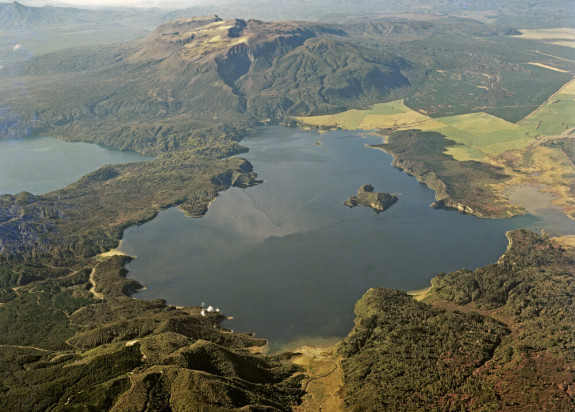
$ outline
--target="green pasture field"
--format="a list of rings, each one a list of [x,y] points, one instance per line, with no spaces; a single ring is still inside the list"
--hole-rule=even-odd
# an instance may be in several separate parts
[[[304,117],[294,118],[301,124],[320,127],[337,127],[350,130],[390,129],[396,131],[413,129],[438,132],[457,144],[447,148],[446,152],[459,161],[474,160],[481,160],[489,156],[497,156],[509,150],[522,149],[534,139],[560,135],[569,129],[575,127],[575,80],[566,85],[546,102],[521,121],[513,123],[488,113],[481,112],[433,118],[411,109],[400,100],[378,104],[366,110],[351,110],[332,115]],[[536,70],[548,70],[542,68]]]

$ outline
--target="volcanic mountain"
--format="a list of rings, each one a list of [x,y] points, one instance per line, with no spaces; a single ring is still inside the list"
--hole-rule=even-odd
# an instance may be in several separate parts
[[[267,22],[235,19],[225,20],[214,16],[178,19],[162,25],[141,41],[119,45],[77,48],[40,56],[26,65],[7,69],[2,73],[18,73],[20,80],[18,84],[0,81],[12,97],[1,102],[0,135],[19,135],[45,131],[61,137],[96,141],[118,147],[148,152],[161,151],[166,144],[182,145],[182,131],[212,129],[216,125],[250,125],[263,118],[285,119],[288,115],[316,114],[363,106],[400,97],[410,89],[414,67],[404,59],[382,51],[363,48],[346,40],[347,33],[337,26],[296,22]],[[134,133],[147,136],[143,142],[134,141]],[[171,142],[160,141],[166,135],[172,136]]]

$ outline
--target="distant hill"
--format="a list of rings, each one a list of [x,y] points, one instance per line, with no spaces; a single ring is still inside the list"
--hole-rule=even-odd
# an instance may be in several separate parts
[[[0,3],[0,26],[3,30],[12,29],[20,29],[25,28],[40,27],[57,24],[59,25],[93,21],[103,17],[102,12],[63,7],[28,7],[16,2],[11,3]]]
[[[196,6],[180,10],[115,8],[113,14],[103,9],[84,9],[68,7],[29,7],[17,2],[9,3],[0,3],[0,30],[27,29],[38,29],[52,24],[63,25],[85,22],[98,22],[104,25],[111,20],[132,19],[141,23],[157,25],[174,19],[197,15],[217,14],[226,19],[234,17],[273,20],[286,20],[319,21],[344,24],[370,21],[379,16],[406,13],[418,13],[433,16],[455,16],[474,19],[483,22],[503,24],[521,28],[572,27],[574,23],[571,16],[575,8],[570,0],[558,0],[551,3],[540,0],[531,1],[527,8],[522,0],[515,0],[497,3],[489,0],[466,2],[445,0],[399,2],[391,0],[360,0],[352,2],[348,0],[320,0],[312,2],[301,0],[295,0],[288,2],[278,2],[274,0],[241,0],[230,2],[219,2],[209,5]]]
[[[453,0],[417,0],[407,1],[385,0],[318,0],[314,1],[300,0],[283,1],[271,0],[236,0],[201,8],[194,8],[169,12],[166,16],[173,18],[195,15],[199,12],[206,13],[216,13],[224,17],[248,17],[269,20],[281,19],[332,22],[337,23],[364,22],[382,14],[417,13],[441,16],[454,16],[473,19],[487,23],[507,24],[517,28],[573,27],[575,22],[572,18],[574,7],[572,0],[558,0],[551,2],[544,0],[534,0],[527,3],[523,0],[496,1],[490,0],[463,1]]]
[[[32,57],[71,47],[122,42],[138,39],[148,34],[159,24],[164,21],[162,12],[158,10],[116,9],[112,12],[108,9],[88,10],[69,7],[29,7],[14,1],[14,3],[0,3],[0,66],[10,63],[28,60]],[[14,53],[14,45],[18,45],[18,52]]]

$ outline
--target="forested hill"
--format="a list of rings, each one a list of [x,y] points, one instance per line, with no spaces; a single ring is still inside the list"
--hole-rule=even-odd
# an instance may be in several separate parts
[[[5,69],[3,73],[16,72],[23,81],[15,91],[9,81],[2,82],[4,87],[12,89],[11,98],[2,101],[0,128],[2,136],[21,135],[42,130],[66,137],[81,135],[83,139],[150,153],[185,146],[189,136],[183,135],[183,130],[199,130],[225,124],[252,124],[257,120],[270,117],[281,119],[291,113],[320,113],[369,104],[378,101],[401,97],[411,86],[414,67],[403,59],[385,52],[362,48],[339,39],[327,38],[323,34],[345,34],[330,26],[287,22],[275,23],[206,17],[182,19],[163,25],[141,42],[116,46],[82,48],[40,56],[24,66]],[[146,141],[134,141],[135,134]]]
[[[546,237],[524,230],[508,233],[510,244],[506,253],[498,262],[475,271],[460,271],[436,276],[424,304],[402,292],[377,288],[369,290],[356,305],[356,327],[339,346],[345,380],[344,391],[346,409],[352,411],[380,410],[411,411],[417,410],[468,411],[493,410],[533,410],[566,411],[575,409],[574,333],[575,264],[573,253]]]
[[[408,22],[381,21],[372,23],[365,32],[365,25],[336,25],[296,22],[264,22],[256,20],[224,19],[209,17],[177,19],[162,25],[141,41],[117,45],[80,47],[41,55],[26,63],[8,65],[0,71],[0,86],[5,97],[0,104],[0,136],[19,136],[43,132],[67,139],[89,140],[123,149],[131,149],[146,153],[156,153],[188,146],[191,134],[221,135],[221,127],[250,127],[267,118],[284,121],[291,115],[319,114],[363,107],[408,96],[438,62],[458,62],[467,67],[460,50],[438,49],[442,56],[430,57],[425,46],[417,53],[406,53],[403,46],[436,38],[497,38],[514,30],[465,20],[437,19],[431,22],[412,21]],[[498,58],[493,62],[496,70],[507,69]],[[480,50],[481,60],[486,51]]]
[[[573,78],[572,51],[566,47],[507,36],[516,30],[463,18],[419,16],[415,19],[376,16],[367,23],[268,22],[212,15],[207,17],[182,17],[161,25],[136,41],[107,45],[76,47],[0,63],[0,137],[21,137],[43,133],[69,140],[84,140],[155,155],[149,162],[104,166],[66,187],[43,195],[9,194],[0,195],[0,387],[0,410],[49,410],[289,410],[302,402],[301,369],[290,362],[291,354],[264,357],[255,353],[266,341],[219,327],[222,315],[196,307],[176,308],[160,300],[145,302],[128,296],[142,285],[126,278],[128,257],[104,254],[117,246],[125,230],[153,219],[162,210],[176,206],[191,216],[202,216],[218,193],[232,186],[245,187],[258,182],[249,162],[233,156],[243,152],[240,139],[261,122],[294,123],[293,116],[330,113],[398,100],[380,113],[441,117],[481,112],[515,123],[536,109]],[[357,326],[339,348],[346,380],[342,393],[349,410],[537,410],[572,410],[575,390],[573,343],[573,258],[553,241],[525,230],[511,233],[512,244],[501,261],[482,269],[440,275],[435,279],[430,300],[420,304],[402,292],[373,289],[357,304]],[[472,191],[479,175],[490,185],[492,177],[507,179],[501,170],[477,162],[457,161],[447,154],[448,139],[436,133],[385,131],[387,148],[414,171],[460,193]],[[28,27],[52,22],[51,9],[31,10],[17,4],[2,7],[4,18]],[[570,139],[543,141],[560,156],[572,157]],[[539,159],[527,153],[521,167]],[[18,53],[18,44],[11,44],[6,53]],[[112,20],[97,33],[105,33]],[[347,120],[357,120],[357,110]]]

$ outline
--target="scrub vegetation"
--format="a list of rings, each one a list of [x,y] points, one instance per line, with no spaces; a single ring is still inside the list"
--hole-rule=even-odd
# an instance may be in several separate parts
[[[465,270],[436,276],[424,302],[418,302],[403,292],[376,288],[368,291],[356,304],[356,325],[350,334],[337,348],[344,374],[344,409],[358,411],[396,410],[403,411],[426,410],[569,410],[575,407],[574,337],[573,332],[574,256],[550,239],[524,230],[508,233],[510,244],[506,253],[497,263],[472,271]]]
[[[3,367],[0,373],[0,408],[4,410],[73,410],[88,408],[92,410],[167,410],[218,410],[245,407],[288,410],[290,405],[296,404],[301,394],[300,376],[293,375],[299,369],[287,361],[287,356],[266,357],[252,354],[247,348],[262,346],[267,341],[244,334],[233,333],[218,326],[223,317],[219,312],[202,315],[199,307],[174,308],[161,301],[138,301],[124,295],[140,286],[135,281],[125,279],[126,271],[123,267],[128,257],[116,256],[94,261],[86,268],[59,278],[39,282],[17,289],[15,298],[1,307],[2,343],[0,350]],[[90,281],[96,293],[89,291]]]
[[[23,137],[42,133],[68,140],[92,142],[156,156],[149,162],[104,166],[63,189],[37,196],[26,193],[0,195],[0,410],[288,410],[300,404],[309,383],[305,370],[291,362],[292,354],[260,355],[265,340],[221,328],[223,315],[196,307],[175,308],[162,301],[139,301],[128,296],[143,286],[125,276],[129,257],[100,255],[117,246],[125,229],[153,219],[160,210],[176,206],[190,216],[200,217],[218,192],[232,186],[244,187],[258,183],[249,163],[234,156],[242,153],[241,138],[262,121],[296,125],[295,116],[327,115],[324,126],[377,129],[387,138],[381,147],[395,156],[395,164],[438,191],[437,205],[489,217],[519,213],[499,196],[503,187],[540,171],[540,180],[560,182],[564,207],[572,201],[574,149],[570,132],[572,87],[560,88],[573,77],[573,64],[569,48],[509,36],[520,32],[490,21],[477,5],[459,12],[484,17],[482,22],[450,17],[373,15],[368,24],[352,15],[342,24],[302,22],[268,22],[216,17],[183,18],[177,13],[141,40],[104,46],[89,46],[95,40],[79,34],[79,47],[64,50],[46,49],[32,57],[23,54],[0,62],[0,137]],[[338,349],[344,382],[344,406],[350,410],[479,409],[538,406],[550,410],[573,409],[572,299],[573,260],[564,250],[545,237],[522,231],[510,234],[511,246],[500,262],[474,272],[464,271],[437,276],[428,303],[417,303],[402,292],[373,289],[357,304],[358,324]],[[15,37],[23,27],[49,28],[59,20],[69,27],[94,24],[101,17],[68,9],[33,9],[17,4],[0,7],[0,22],[15,21],[18,27],[1,26]],[[526,17],[508,13],[515,1],[498,6],[495,21],[532,21],[543,14],[537,1]],[[381,7],[381,2],[360,1],[363,11]],[[123,15],[120,19],[136,21],[145,14]],[[24,52],[12,42],[8,53]],[[152,11],[142,22],[152,25]],[[549,7],[554,16],[565,13]],[[342,20],[336,11],[331,21]]]

